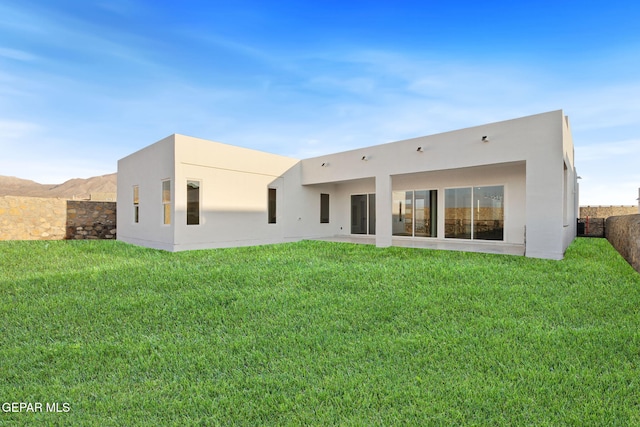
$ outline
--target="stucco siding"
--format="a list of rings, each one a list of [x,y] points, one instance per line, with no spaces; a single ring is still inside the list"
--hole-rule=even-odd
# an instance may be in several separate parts
[[[123,208],[118,210],[119,231],[121,240],[171,250],[248,245],[292,241],[308,238],[348,237],[352,235],[352,195],[375,195],[375,222],[366,221],[366,231],[375,226],[375,236],[371,236],[377,246],[384,247],[394,244],[413,245],[410,239],[440,242],[460,240],[465,248],[497,248],[502,245],[512,253],[524,252],[527,256],[560,259],[575,236],[578,194],[569,119],[559,110],[542,114],[433,135],[300,160],[181,135],[174,135],[119,161],[118,201]],[[497,224],[501,240],[488,241],[444,238],[448,229],[461,226],[447,221],[446,189],[488,187],[499,186],[501,204],[482,208],[498,209],[493,224],[473,222],[473,227],[495,230]],[[393,191],[437,190],[437,237],[399,236],[392,215]],[[199,224],[187,224],[187,184],[189,180],[199,183]],[[167,178],[172,182],[172,224],[162,227],[161,180]],[[131,201],[131,185],[140,185],[140,224],[133,224]],[[276,222],[268,222],[268,187],[276,190]],[[321,193],[329,196],[329,223],[320,222]],[[362,199],[355,198],[359,221],[364,225]],[[478,199],[478,218],[482,218]],[[422,225],[435,224],[432,219]],[[372,211],[364,215],[372,219]],[[362,227],[354,233],[361,235]]]
[[[175,134],[155,143],[118,161],[118,183],[117,188],[118,208],[117,212],[118,234],[118,239],[127,242],[161,249],[170,250],[173,244],[173,220],[171,225],[163,225],[162,188],[162,180],[168,180],[175,181],[175,159],[174,152]],[[139,187],[139,223],[134,223],[133,190],[134,185]],[[176,195],[172,194],[173,201]]]
[[[176,163],[177,167],[175,185],[175,233],[173,251],[211,247],[225,247],[283,242],[286,218],[284,189],[285,183],[284,175],[299,162],[295,159],[177,134],[175,149]],[[199,225],[187,224],[186,214],[187,208],[187,184],[188,180],[200,182],[200,206]],[[276,223],[268,223],[268,188],[276,188]]]

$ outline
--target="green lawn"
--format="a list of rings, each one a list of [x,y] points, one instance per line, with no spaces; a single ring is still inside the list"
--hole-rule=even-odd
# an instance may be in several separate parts
[[[0,425],[285,425],[577,425],[640,425],[640,277],[604,239],[577,239],[560,262],[519,257],[319,242],[306,242],[259,247],[169,253],[106,241],[0,242],[0,404],[42,402],[43,412],[0,413]],[[46,403],[68,404],[68,412],[45,412]]]

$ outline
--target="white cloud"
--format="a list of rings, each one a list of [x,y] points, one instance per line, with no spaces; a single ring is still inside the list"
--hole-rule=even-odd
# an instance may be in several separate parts
[[[585,86],[580,85],[560,94],[566,101],[566,108],[572,111],[573,121],[580,125],[580,131],[588,131],[596,129],[605,129],[620,126],[632,125],[637,126],[640,120],[640,78],[639,80],[615,85],[607,85],[603,87]]]
[[[31,61],[36,59],[37,57],[28,52],[21,50],[8,48],[4,48],[0,47],[0,57],[16,60],[23,61]]]
[[[620,141],[613,141],[594,143],[576,148],[576,163],[579,175],[583,177],[580,183],[580,204],[585,205],[633,205],[637,195],[637,190],[640,186],[640,166],[637,162],[640,158],[640,139],[631,139]]]
[[[609,162],[614,163],[617,161],[623,161],[628,158],[636,160],[640,160],[640,138],[638,139],[632,139],[621,141],[613,141],[594,143],[587,145],[582,145],[576,155],[576,162],[592,162],[600,163]],[[640,164],[638,164],[637,169],[640,169]]]
[[[0,120],[0,135],[3,135],[0,139],[0,144],[7,147],[11,144],[14,144],[16,140],[32,136],[37,131],[41,128],[38,124],[30,122],[10,120]]]

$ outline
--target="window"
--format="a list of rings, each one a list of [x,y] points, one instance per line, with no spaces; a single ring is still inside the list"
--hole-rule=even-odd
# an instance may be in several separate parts
[[[413,236],[413,218],[412,214],[413,196],[413,191],[394,191],[392,194],[392,216],[393,220],[392,229],[393,230],[392,234],[396,236]]]
[[[188,180],[187,183],[187,216],[186,220],[188,225],[199,225],[200,223],[199,216],[200,218],[200,181]]]
[[[454,189],[445,189],[445,238],[471,239],[471,201],[471,188],[458,188]]]
[[[163,224],[167,225],[171,224],[171,180],[166,180],[162,182],[162,193],[163,215]]]
[[[409,190],[405,191],[394,191],[392,194],[392,235],[397,236],[428,237],[437,237],[437,190]]]
[[[268,191],[268,223],[271,224],[275,224],[276,222],[276,189],[274,188],[269,188]]]
[[[376,194],[368,194],[368,234],[372,235],[376,235]]]
[[[568,169],[565,161],[563,164],[564,168],[563,173],[563,214],[564,226],[569,226],[568,213],[568,205],[569,201],[568,194],[568,182],[569,178],[568,173]]]
[[[445,189],[445,238],[486,240],[504,240],[504,186],[486,186],[484,187],[475,187],[451,189]]]
[[[504,194],[504,186],[489,186],[485,187],[473,187],[474,210],[473,215],[473,239],[488,240],[503,240],[504,236],[504,208],[503,204]]]
[[[139,187],[140,186],[137,185],[133,186],[133,204],[134,212],[133,210],[134,223],[139,223]]]
[[[320,223],[329,223],[330,221],[329,197],[329,194],[325,194],[324,193],[320,194]]]

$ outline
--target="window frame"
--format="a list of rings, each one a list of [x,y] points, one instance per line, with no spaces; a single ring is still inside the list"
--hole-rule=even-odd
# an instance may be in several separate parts
[[[133,223],[137,225],[140,221],[139,220],[139,185],[133,185]]]
[[[391,212],[393,224],[393,217],[396,216],[398,221],[403,223],[405,233],[395,232],[392,230],[392,237],[428,239],[438,237],[438,188],[416,188],[414,189],[406,189],[392,190],[392,210]],[[430,211],[429,220],[429,229],[423,233],[432,235],[426,235],[418,234],[417,230],[418,226],[418,221],[417,219],[419,210],[417,200],[416,193],[426,193],[424,200],[428,202]],[[407,215],[411,215],[411,221],[410,234],[406,232],[406,219]],[[394,197],[402,193],[403,198]],[[397,210],[396,208],[396,202],[399,202]],[[411,199],[407,199],[409,192]],[[436,206],[431,206],[434,201]]]
[[[358,236],[367,235],[372,236],[376,235],[376,192],[365,192],[363,193],[351,193],[349,198],[350,214],[350,235]],[[361,212],[361,218],[364,222],[364,232],[360,233],[353,233],[355,223],[354,225],[353,196],[364,196],[366,201],[365,210],[367,211],[363,217]]]
[[[186,216],[185,221],[187,226],[194,226],[201,225],[201,220],[202,190],[201,192],[202,184],[202,179],[186,179],[186,211],[185,209]],[[197,201],[190,201],[189,192],[195,190],[193,189],[197,190]],[[195,203],[197,207],[197,211],[195,214],[191,213],[191,204]],[[196,222],[190,222],[190,218],[195,217]],[[190,186],[191,183],[196,183],[197,187]]]
[[[467,241],[498,242],[506,242],[506,214],[507,208],[505,202],[507,190],[507,184],[503,183],[496,184],[490,184],[470,185],[444,188],[444,222],[445,230],[444,239]],[[481,221],[476,216],[475,210],[473,205],[476,198],[475,192],[477,188],[485,188],[488,187],[502,187],[502,199],[501,203],[502,215],[502,239],[484,239],[476,237],[476,221]],[[470,220],[469,237],[451,237],[447,235],[447,211],[448,207],[447,202],[447,190],[456,190],[458,189],[470,189],[470,206],[469,204],[470,215],[469,222]]]
[[[330,194],[326,193],[320,193],[320,224],[326,224],[330,223]]]
[[[268,187],[267,208],[267,214],[268,224],[277,224],[277,189],[272,187]]]
[[[163,211],[163,225],[169,226],[172,222],[172,208],[171,185],[171,179],[165,179],[161,181],[161,199]],[[168,184],[168,188],[165,190],[165,184]]]

